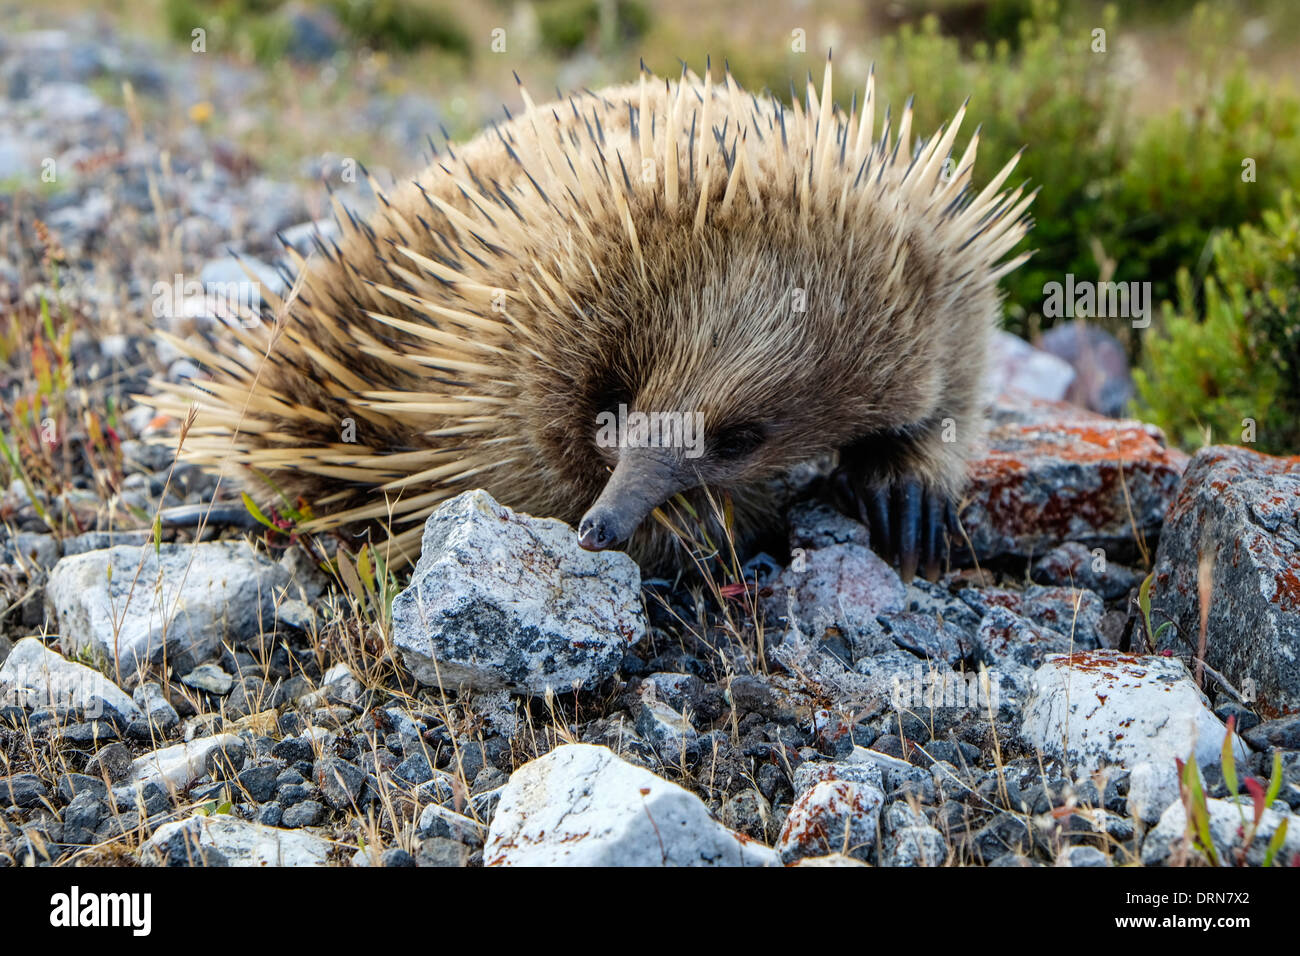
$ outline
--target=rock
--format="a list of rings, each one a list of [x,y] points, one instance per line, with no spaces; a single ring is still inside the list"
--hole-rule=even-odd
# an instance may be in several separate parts
[[[991,666],[1009,663],[1035,668],[1048,656],[1067,653],[1073,648],[1070,637],[1055,630],[1038,626],[1025,618],[1003,607],[993,607],[982,621],[976,639],[982,659]]]
[[[656,698],[653,690],[643,695],[637,709],[636,732],[652,746],[663,760],[677,764],[692,760],[698,756],[698,734],[688,717]]]
[[[123,727],[136,720],[142,719],[143,715],[130,696],[98,672],[81,664],[69,661],[49,649],[37,638],[24,638],[16,644],[0,669],[0,708],[14,706],[30,710],[39,708],[52,710],[59,719],[85,720],[106,718]]]
[[[317,825],[325,815],[325,807],[317,801],[311,800],[304,800],[293,805],[284,810],[282,817],[282,826],[292,829]]]
[[[276,16],[285,22],[288,30],[287,52],[292,59],[302,62],[322,62],[330,59],[339,50],[343,40],[343,30],[336,15],[329,8],[295,2],[287,5],[277,12]]]
[[[845,855],[836,853],[824,856],[802,858],[789,865],[795,867],[864,867],[869,865],[861,861]]]
[[[702,801],[684,789],[618,758],[605,747],[578,744],[561,746],[516,770],[506,785],[490,827],[484,854],[485,865],[752,866],[775,865],[778,859],[772,850],[730,831],[712,819]]]
[[[1180,799],[1180,783],[1176,764],[1171,761],[1144,761],[1133,766],[1129,775],[1127,805],[1129,815],[1149,825],[1156,823],[1170,804]]]
[[[590,552],[580,549],[574,531],[559,521],[519,515],[498,504],[484,492],[476,489],[443,503],[426,521],[421,554],[409,586],[393,600],[392,639],[415,678],[425,684],[491,690],[503,687],[525,694],[543,694],[549,688],[562,692],[599,682],[615,674],[626,650],[645,634],[638,567],[625,553],[609,551]]]
[[[1006,854],[1025,854],[1033,849],[1033,841],[1028,825],[1023,817],[1009,811],[1002,811],[975,833],[969,844],[971,850],[976,858],[988,864],[999,865],[997,861]],[[1009,865],[1024,865],[1013,863]]]
[[[1062,848],[1056,859],[1055,865],[1059,867],[1110,867],[1110,859],[1097,847],[1085,845],[1076,845]]]
[[[278,866],[291,867],[327,865],[331,842],[307,833],[288,831],[245,821],[228,814],[217,814],[209,816],[196,816],[162,825],[141,847],[140,856],[145,865],[162,866],[206,865],[213,850],[223,862],[219,865],[242,866]]]
[[[1078,587],[1094,592],[1106,601],[1123,597],[1141,584],[1142,576],[1140,572],[1108,560],[1102,548],[1090,550],[1078,542],[1068,542],[1050,551],[1035,563],[1031,575],[1033,580],[1042,584]]]
[[[234,684],[234,678],[214,662],[205,662],[194,668],[188,673],[181,677],[181,683],[191,688],[219,696],[224,696],[230,692]]]
[[[1025,396],[1057,402],[1065,398],[1076,376],[1068,362],[1044,350],[1037,348],[1014,334],[1001,330],[996,330],[990,346],[989,388],[992,393],[1012,392]]]
[[[1295,751],[1300,750],[1300,714],[1293,714],[1279,719],[1262,722],[1244,731],[1242,735],[1251,746],[1258,750],[1264,751],[1272,749]]]
[[[426,806],[419,817],[416,832],[422,838],[440,837],[455,840],[473,848],[481,847],[487,835],[487,829],[485,825],[469,817],[434,803]]]
[[[1112,763],[1130,768],[1147,761],[1172,763],[1194,755],[1199,764],[1217,764],[1227,729],[1211,712],[1205,698],[1177,659],[1104,651],[1093,651],[1048,657],[1035,673],[1031,695],[1025,708],[1022,732],[1026,742],[1046,753],[1061,757],[1080,772],[1090,772]],[[1248,750],[1234,735],[1234,752],[1243,760]]]
[[[874,762],[858,760],[860,761],[805,761],[794,772],[793,785],[796,798],[801,797],[820,782],[838,780],[859,784],[883,791],[885,788],[882,768]]]
[[[792,505],[787,514],[790,548],[810,550],[821,549],[840,544],[853,544],[868,546],[870,542],[870,532],[866,526],[846,516],[831,506],[817,501],[801,502]]]
[[[176,790],[182,789],[209,770],[209,761],[229,748],[242,745],[241,739],[236,734],[221,734],[171,746],[139,757],[132,764],[131,779],[140,785],[150,782],[157,782],[169,789]]]
[[[416,859],[407,851],[399,847],[391,847],[383,852],[380,857],[380,865],[384,867],[417,867]]]
[[[1210,837],[1220,866],[1235,866],[1243,852],[1246,865],[1257,866],[1262,864],[1273,835],[1285,819],[1288,830],[1273,864],[1280,867],[1300,865],[1300,816],[1289,813],[1282,803],[1263,811],[1250,848],[1244,847],[1243,823],[1247,829],[1253,818],[1253,810],[1248,798],[1240,806],[1228,800],[1208,799],[1206,803],[1208,812]],[[1147,834],[1142,846],[1141,859],[1144,865],[1178,865],[1182,859],[1205,859],[1205,854],[1187,841],[1188,832],[1186,810],[1181,801],[1175,801],[1163,813],[1157,826]]]
[[[1177,628],[1167,628],[1158,647],[1181,653],[1199,641],[1198,563],[1203,556],[1210,561],[1206,663],[1225,676],[1256,709],[1283,713],[1300,709],[1300,458],[1275,458],[1237,447],[1214,446],[1200,450],[1192,460],[1170,509],[1157,552],[1152,597],[1152,622],[1172,620]]]
[[[894,570],[867,546],[853,542],[807,551],[801,562],[797,561],[782,571],[771,585],[772,595],[763,601],[769,617],[785,621],[815,643],[831,632],[845,642],[852,663],[863,656],[888,649],[892,643],[881,632],[876,618],[905,610],[906,588]]]
[[[1066,400],[1100,414],[1116,418],[1122,415],[1135,395],[1135,386],[1129,369],[1127,353],[1120,341],[1103,329],[1080,319],[1057,324],[1044,334],[1037,344],[1042,350],[1067,362],[1074,373],[1064,396]]]
[[[39,807],[49,800],[49,791],[35,773],[21,773],[0,778],[0,806],[8,807],[31,808]]]
[[[416,854],[417,864],[422,867],[464,867],[468,865],[471,851],[469,847],[457,841],[444,838],[434,837],[421,841]]]
[[[62,643],[79,653],[89,654],[105,673],[116,673],[119,666],[125,683],[135,684],[138,670],[167,656],[179,671],[183,661],[198,662],[216,654],[224,637],[236,640],[258,634],[261,622],[272,620],[276,589],[286,584],[287,572],[241,542],[212,542],[189,545],[163,544],[160,550],[122,546],[63,558],[50,573],[45,596],[52,617],[57,619]]]
[[[236,776],[236,782],[247,794],[250,799],[258,803],[265,803],[273,798],[278,771],[274,764],[247,768]]]
[[[86,766],[87,774],[102,780],[105,776],[111,783],[119,783],[132,777],[134,768],[131,752],[124,744],[114,743],[100,748]]]
[[[108,811],[106,804],[92,792],[84,791],[76,796],[64,810],[62,842],[66,844],[83,845],[92,843],[102,819]]]
[[[336,809],[345,809],[355,807],[366,779],[366,774],[354,765],[335,757],[326,757],[316,761],[314,776],[318,787],[328,803]]]
[[[165,735],[179,724],[179,715],[157,683],[150,681],[139,685],[133,690],[132,700],[144,715],[143,719],[132,723],[128,729],[129,735],[144,740],[150,740],[155,733]]]
[[[949,848],[941,832],[933,826],[908,826],[894,831],[885,836],[881,865],[893,867],[939,867],[947,860]]]
[[[1158,534],[1188,456],[1166,446],[1162,433],[1155,427],[1135,421],[1116,421],[1068,407],[1038,404],[1029,407],[1038,420],[1014,420],[995,425],[989,432],[987,454],[971,463],[971,482],[961,520],[976,554],[983,560],[1002,555],[1033,556],[1070,541],[1120,554],[1132,546],[1134,531],[1152,538]]]
[[[821,780],[796,800],[787,817],[775,847],[783,862],[787,864],[804,857],[821,856],[837,852],[866,861],[875,848],[877,827],[885,795],[874,786],[842,780]]]

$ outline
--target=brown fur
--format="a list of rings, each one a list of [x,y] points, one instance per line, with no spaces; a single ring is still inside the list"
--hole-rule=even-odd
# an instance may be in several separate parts
[[[998,263],[1026,230],[1028,197],[998,191],[1014,162],[978,198],[969,186],[973,142],[948,181],[940,173],[957,130],[912,147],[909,109],[897,130],[873,131],[871,85],[860,116],[829,108],[829,64],[822,98],[810,86],[806,110],[743,94],[732,82],[654,79],[540,106],[477,137],[386,198],[367,225],[339,211],[344,240],[307,263],[297,296],[277,305],[279,315],[221,348],[185,451],[194,461],[237,468],[256,498],[278,500],[249,470],[263,473],[288,499],[310,503],[316,530],[369,521],[391,523],[399,554],[414,558],[423,519],[440,500],[476,486],[517,510],[576,522],[601,492],[617,457],[594,442],[596,414],[620,399],[645,411],[701,410],[709,437],[729,426],[757,421],[767,440],[744,461],[677,461],[699,481],[732,492],[742,533],[768,521],[762,492],[771,476],[867,436],[880,436],[880,472],[914,474],[947,493],[961,489],[968,453],[980,436],[985,345],[998,313],[997,277],[1019,262]],[[649,520],[632,543],[638,557],[657,562],[670,550],[664,532]],[[177,392],[159,402],[180,415],[193,396]],[[348,419],[355,423],[355,444],[341,440]],[[806,312],[792,308],[796,288],[804,291]],[[945,419],[952,419],[952,442],[940,438]]]

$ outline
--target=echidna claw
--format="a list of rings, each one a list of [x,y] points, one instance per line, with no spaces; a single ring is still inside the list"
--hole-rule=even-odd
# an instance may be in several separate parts
[[[920,569],[928,581],[935,581],[941,575],[949,553],[949,540],[955,512],[949,499],[941,492],[912,477],[905,477],[883,482],[858,478],[847,468],[841,467],[831,475],[830,488],[837,509],[868,526],[872,548],[884,559],[898,566],[900,577],[909,583]]]

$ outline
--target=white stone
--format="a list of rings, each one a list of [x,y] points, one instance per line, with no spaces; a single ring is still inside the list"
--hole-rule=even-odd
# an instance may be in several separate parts
[[[47,648],[38,638],[30,637],[18,641],[0,669],[0,707],[15,706],[30,709],[50,709],[61,715],[69,715],[81,720],[113,718],[124,725],[143,716],[131,697],[96,670],[68,660]]]
[[[327,840],[301,829],[289,830],[270,827],[242,820],[229,814],[215,814],[210,816],[197,815],[188,819],[164,824],[141,846],[141,858],[148,865],[162,865],[169,855],[184,855],[187,848],[213,848],[220,852],[231,866],[274,866],[295,867],[328,865],[328,857],[332,844]]]
[[[491,823],[484,855],[486,865],[565,866],[765,866],[778,864],[773,850],[731,831],[714,820],[700,799],[677,785],[622,760],[605,747],[577,744],[561,746],[520,768],[510,778]]]
[[[874,786],[843,780],[821,780],[796,800],[789,813],[775,848],[785,864],[804,857],[841,853],[865,860],[875,848],[884,794]]]
[[[209,754],[226,746],[242,742],[236,734],[221,734],[167,747],[142,756],[132,762],[132,779],[139,787],[152,780],[171,790],[182,789],[205,772],[205,762]]]
[[[1072,366],[1064,360],[1029,343],[1009,332],[997,330],[990,348],[988,387],[991,395],[1007,392],[1053,401],[1064,399],[1076,375]]]
[[[1022,732],[1028,742],[1043,752],[1063,758],[1076,772],[1090,772],[1111,764],[1130,768],[1147,761],[1172,763],[1193,756],[1202,765],[1217,764],[1227,730],[1210,710],[1205,698],[1179,660],[1171,658],[1133,655],[1114,651],[1093,651],[1047,657],[1036,671],[1024,714]],[[1238,760],[1248,755],[1244,744],[1234,736],[1233,747]]]
[[[1177,766],[1173,761],[1145,761],[1134,766],[1130,771],[1127,807],[1130,816],[1141,820],[1148,825],[1157,822],[1168,807],[1180,798],[1180,787]]]
[[[65,557],[52,569],[46,589],[46,603],[58,625],[62,644],[93,659],[105,673],[116,675],[119,665],[124,683],[135,684],[140,666],[161,660],[164,651],[174,660],[184,652],[195,663],[215,654],[223,639],[257,634],[262,622],[273,622],[276,593],[287,582],[287,572],[239,541],[163,545],[157,553],[153,546],[121,546]]]
[[[408,587],[395,598],[392,609],[392,639],[415,678],[426,685],[479,690],[507,689],[528,694],[569,691],[576,685],[590,685],[614,675],[626,652],[645,632],[638,567],[627,554],[612,551],[590,552],[580,549],[575,532],[560,521],[520,515],[498,504],[485,492],[474,489],[444,503],[426,520],[421,555]]]

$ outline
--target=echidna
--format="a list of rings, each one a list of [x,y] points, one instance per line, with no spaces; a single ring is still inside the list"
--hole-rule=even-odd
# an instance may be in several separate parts
[[[378,213],[364,223],[334,202],[342,237],[302,263],[296,294],[268,303],[275,316],[217,348],[184,452],[200,464],[239,466],[255,498],[309,503],[308,531],[370,523],[388,527],[396,554],[414,559],[423,520],[441,500],[479,486],[510,507],[575,523],[584,548],[626,545],[644,563],[659,563],[671,554],[671,535],[647,516],[680,492],[702,516],[727,492],[740,537],[775,521],[764,496],[772,478],[804,461],[839,453],[838,485],[872,527],[873,541],[911,576],[922,560],[932,574],[943,552],[945,508],[963,486],[966,459],[981,433],[986,344],[1000,308],[997,280],[1024,260],[1001,261],[1026,233],[1031,195],[1002,190],[1014,158],[978,193],[971,184],[979,130],[954,164],[951,154],[966,107],[930,139],[913,142],[911,102],[893,131],[887,109],[878,132],[873,75],[860,110],[833,107],[829,57],[820,97],[810,80],[804,107],[744,92],[729,74],[720,85],[686,71],[674,82],[642,72],[639,82],[536,105],[520,85],[524,112],[435,157],[433,165],[389,196],[377,187]],[[679,440],[681,423],[702,425],[703,447],[673,441],[597,440],[619,413],[654,413]],[[161,403],[179,414],[194,397],[176,389]]]

